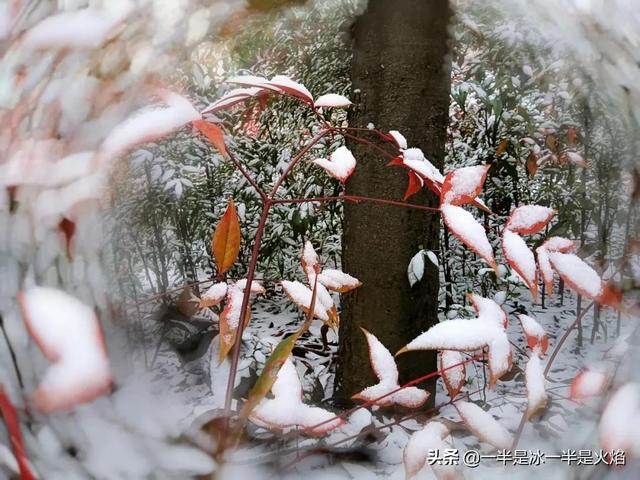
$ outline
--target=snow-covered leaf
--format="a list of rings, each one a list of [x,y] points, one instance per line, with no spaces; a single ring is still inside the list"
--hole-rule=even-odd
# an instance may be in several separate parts
[[[494,269],[497,267],[493,254],[492,248],[489,242],[484,228],[470,213],[459,206],[445,204],[440,207],[444,221],[449,229],[459,240],[482,258]]]
[[[443,350],[472,351],[481,349],[494,339],[496,329],[488,328],[486,323],[477,321],[477,319],[468,320],[460,319],[455,319],[441,322],[433,326],[428,330],[417,337],[400,350],[396,355],[406,351],[423,350]]]
[[[352,103],[349,99],[342,95],[336,94],[326,94],[317,98],[313,105],[317,108],[320,107],[326,108],[327,107],[349,107]]]
[[[324,169],[330,175],[344,183],[347,180],[354,170],[356,166],[356,160],[350,150],[346,146],[341,146],[333,152],[328,160],[323,158],[313,160],[313,163]]]
[[[580,400],[594,396],[601,395],[605,391],[609,381],[608,375],[602,371],[594,370],[582,370],[573,380],[570,389],[570,398],[573,400]]]
[[[455,170],[447,174],[442,185],[441,199],[442,203],[453,205],[463,205],[472,202],[479,194],[484,184],[490,165],[478,165],[480,166],[464,167]]]
[[[294,303],[306,313],[307,313],[310,307],[312,298],[312,290],[300,282],[296,281],[282,281],[281,284],[285,292]],[[329,320],[329,315],[324,306],[317,300],[314,306],[314,316],[319,319],[328,322]]]
[[[398,148],[402,150],[406,150],[408,147],[407,141],[405,137],[399,131],[395,130],[390,130],[389,134],[392,138],[398,147]]]
[[[200,309],[209,307],[217,305],[223,300],[227,292],[227,282],[219,282],[215,283],[204,292],[201,297],[199,307]]]
[[[482,441],[487,443],[498,449],[506,449],[511,446],[513,439],[510,433],[491,416],[476,404],[463,401],[455,403],[456,410],[471,432]]]
[[[271,429],[281,429],[295,427],[302,427],[305,433],[312,435],[323,435],[341,426],[344,422],[329,411],[320,408],[307,405],[302,402],[302,387],[295,367],[290,356],[280,368],[271,389],[273,399],[265,399],[254,409],[249,418],[253,423]]]
[[[53,363],[49,368],[33,395],[34,404],[44,412],[69,409],[81,404],[91,401],[109,391],[112,377],[108,358],[100,324],[93,310],[76,298],[60,290],[46,287],[33,287],[19,293],[18,299],[23,318],[30,334],[47,359]]]
[[[262,97],[268,94],[269,90],[265,88],[252,87],[250,88],[241,88],[232,90],[228,92],[219,99],[206,107],[202,110],[202,114],[207,114],[214,113],[220,110],[226,109],[236,105],[254,97]]]
[[[432,421],[426,424],[423,429],[416,432],[411,436],[403,452],[403,460],[405,472],[405,478],[408,480],[414,477],[418,472],[422,470],[427,462],[430,451],[443,450],[447,448],[447,444],[444,440],[449,436],[449,429],[442,422]],[[446,478],[456,478],[449,475],[445,476],[439,476],[437,471],[438,467],[445,467],[445,465],[436,465],[435,463],[431,466],[438,480]]]
[[[503,252],[508,263],[518,274],[523,280],[531,292],[534,303],[537,299],[537,273],[536,264],[533,252],[531,251],[522,237],[508,229],[504,229],[502,239]]]
[[[640,384],[633,382],[629,382],[620,387],[611,397],[607,403],[600,418],[599,429],[600,448],[608,451],[620,449],[628,455],[640,455],[640,441],[638,437],[638,423],[640,419]]]
[[[269,86],[275,87],[284,93],[297,97],[313,106],[313,97],[307,88],[300,83],[294,81],[289,77],[282,75],[276,75],[268,83]]]
[[[527,393],[527,417],[530,418],[545,407],[547,402],[548,397],[545,388],[545,379],[538,351],[534,350],[529,359],[525,368],[525,381]]]
[[[376,375],[379,380],[378,384],[366,388],[352,397],[355,400],[361,400],[371,402],[375,405],[386,407],[396,404],[408,408],[417,408],[423,405],[429,397],[429,393],[416,387],[411,386],[399,390],[397,366],[392,355],[376,337],[362,328],[362,330],[367,340],[370,360],[373,369]]]
[[[433,264],[436,268],[439,268],[439,264],[437,255],[432,251],[431,250],[427,250],[425,253],[428,258]]]
[[[449,350],[443,350],[439,352],[440,362],[440,368],[442,371],[442,377],[449,395],[450,399],[454,399],[458,394],[466,382],[466,369],[464,363],[464,357],[459,351]]]
[[[604,293],[604,284],[596,271],[580,258],[574,254],[554,252],[549,252],[548,256],[552,265],[568,286],[578,293],[594,300],[598,301]]]
[[[543,327],[533,318],[527,315],[519,314],[518,316],[527,339],[528,346],[532,351],[537,350],[542,357],[547,351],[549,342],[548,337]]]
[[[550,208],[537,205],[524,205],[513,210],[509,217],[505,228],[515,233],[522,235],[534,234],[542,230],[555,214],[555,210]]]
[[[498,303],[491,299],[483,297],[477,294],[471,293],[467,296],[472,303],[473,309],[477,312],[479,321],[488,321],[498,326],[503,329],[507,329],[508,321],[507,315],[504,310]]]

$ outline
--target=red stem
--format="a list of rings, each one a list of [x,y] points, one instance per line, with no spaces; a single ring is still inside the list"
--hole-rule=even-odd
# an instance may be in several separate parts
[[[35,480],[35,477],[29,465],[26,455],[17,413],[14,407],[1,384],[0,387],[0,412],[4,420],[11,444],[14,455],[18,464],[20,476],[20,480]]]

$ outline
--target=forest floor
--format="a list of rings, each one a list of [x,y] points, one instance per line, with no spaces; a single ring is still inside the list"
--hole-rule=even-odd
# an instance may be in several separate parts
[[[421,429],[430,418],[447,418],[460,427],[453,432],[454,448],[459,451],[461,465],[464,452],[473,448],[483,454],[495,453],[489,445],[479,443],[476,437],[463,427],[455,409],[450,403],[443,382],[438,380],[435,402],[438,412],[399,412],[374,409],[359,409],[352,413],[343,427],[320,439],[291,435],[286,440],[262,428],[250,427],[251,441],[230,455],[219,478],[301,478],[381,478],[404,479],[403,449],[412,433]],[[549,401],[543,413],[525,424],[517,449],[541,450],[548,455],[559,455],[564,450],[597,449],[596,423],[600,399],[580,405],[568,398],[571,381],[582,368],[596,366],[613,352],[621,351],[629,328],[623,315],[620,335],[617,334],[617,313],[604,308],[601,313],[601,327],[590,342],[594,310],[589,311],[583,318],[583,345],[579,348],[575,329],[571,334],[553,362],[546,385]],[[161,346],[153,371],[168,388],[179,393],[191,408],[184,422],[198,425],[215,415],[223,405],[228,372],[228,361],[218,366],[216,337],[206,355],[186,365],[173,350]],[[520,323],[513,311],[517,304],[508,301],[502,306],[509,315],[508,334],[513,346],[513,369],[491,389],[486,388],[486,373],[483,363],[477,361],[467,365],[467,383],[458,397],[478,404],[488,411],[513,434],[518,431],[527,403],[523,371],[529,352]],[[271,351],[284,336],[295,331],[301,323],[301,313],[292,311],[289,301],[277,298],[256,300],[250,325],[243,335],[243,349],[239,368],[236,398],[246,392],[256,379]],[[303,385],[304,402],[333,410],[331,403],[337,336],[331,331],[328,336],[328,349],[323,349],[320,332],[320,322],[316,322],[294,350],[294,362]],[[549,337],[549,349],[541,363],[545,366],[559,339],[576,318],[576,296],[567,290],[562,306],[555,295],[546,307],[517,300],[545,329]],[[540,466],[505,464],[495,459],[482,460],[476,468],[459,467],[466,478],[494,478],[505,473],[523,479],[543,474],[549,478],[567,478],[568,470],[577,468],[557,459],[548,459]],[[430,468],[426,467],[414,478],[433,478]],[[579,478],[602,478],[586,471]],[[530,298],[528,292],[522,291],[521,298]],[[599,467],[580,466],[592,470]]]

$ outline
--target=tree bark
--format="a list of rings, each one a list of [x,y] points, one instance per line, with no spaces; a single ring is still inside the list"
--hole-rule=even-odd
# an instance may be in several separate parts
[[[437,268],[426,258],[424,278],[411,288],[407,278],[407,268],[412,257],[422,248],[438,252],[440,220],[439,214],[390,206],[361,203],[344,205],[343,269],[360,279],[364,285],[344,297],[339,336],[339,354],[336,384],[337,400],[346,400],[363,388],[377,382],[369,363],[366,341],[359,327],[368,329],[393,353],[437,321],[439,280]],[[368,10],[357,19],[353,32],[354,50],[352,73],[354,105],[350,113],[349,124],[353,127],[366,127],[370,122],[383,131],[396,129],[405,135],[410,146],[419,147],[438,168],[443,166],[450,88],[450,61],[448,57],[448,27],[451,11],[447,0],[369,0]],[[407,185],[407,173],[403,168],[386,166],[389,160],[364,145],[352,141],[349,146],[358,161],[358,166],[346,186],[346,193],[401,200]],[[397,358],[402,383],[436,370],[436,352],[406,353]],[[436,207],[439,199],[425,188],[412,198],[412,202]],[[434,391],[434,380],[425,386]]]

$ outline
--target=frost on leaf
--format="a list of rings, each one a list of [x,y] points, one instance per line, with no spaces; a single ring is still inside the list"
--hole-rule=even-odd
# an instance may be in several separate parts
[[[608,376],[603,372],[595,370],[582,370],[573,380],[570,389],[570,399],[575,400],[580,400],[594,396],[601,395],[605,390],[608,384]]]
[[[506,229],[518,234],[523,235],[533,234],[542,230],[555,214],[555,210],[550,208],[537,205],[524,205],[513,210],[507,221]]]
[[[412,257],[408,266],[407,273],[409,283],[412,287],[421,280],[424,274],[425,265],[424,260],[424,254],[422,250],[421,250]]]
[[[397,404],[407,408],[417,408],[423,405],[429,397],[429,393],[416,387],[411,386],[399,390],[398,377],[398,371],[394,358],[384,345],[373,335],[366,330],[361,328],[367,340],[370,360],[373,370],[379,380],[378,384],[366,388],[357,394],[353,395],[351,399],[366,401],[378,406],[387,407]]]
[[[409,439],[403,453],[403,460],[405,472],[405,478],[409,480],[424,468],[429,456],[430,451],[441,451],[450,447],[450,442],[446,440],[450,435],[449,429],[443,424],[437,421],[433,421],[426,424],[423,429],[416,432]],[[434,464],[430,466],[437,479],[457,478],[454,465]]]
[[[490,165],[481,165],[479,166],[465,167],[457,169],[447,174],[442,185],[441,198],[442,203],[453,205],[463,205],[472,202],[479,194],[484,184]]]
[[[201,115],[186,98],[172,92],[160,92],[160,95],[167,106],[163,108],[145,108],[134,113],[113,129],[105,139],[101,146],[101,155],[108,159],[119,156],[139,144],[155,140],[176,130],[193,121],[201,119]]]
[[[469,402],[461,401],[455,404],[455,407],[462,419],[472,433],[482,441],[487,443],[498,449],[506,449],[511,446],[513,439],[510,433],[501,425],[492,416],[477,405]]]
[[[640,420],[640,384],[633,382],[629,382],[622,386],[611,396],[602,413],[599,426],[599,436],[601,448],[608,451],[620,449],[625,452],[628,456],[632,455],[636,456],[640,455],[640,442],[637,431]]]
[[[33,395],[34,404],[43,412],[68,409],[90,401],[109,391],[112,379],[108,357],[99,321],[92,309],[76,298],[62,291],[46,287],[33,287],[17,294],[24,321],[30,334],[46,358],[52,363]]]
[[[547,402],[548,398],[545,388],[545,380],[543,370],[537,349],[534,349],[529,359],[525,368],[525,381],[527,393],[527,417],[530,418],[545,407]]]
[[[445,204],[440,207],[444,221],[449,229],[459,240],[482,258],[493,268],[497,268],[492,249],[483,226],[467,211],[461,207],[452,205]]]
[[[353,104],[349,99],[342,95],[336,94],[326,94],[317,98],[313,105],[317,108],[322,107],[326,108],[329,107],[347,107]]]
[[[344,183],[352,173],[356,165],[356,160],[350,150],[346,146],[341,146],[333,152],[328,160],[322,158],[313,160],[313,163],[324,169],[330,175]]]
[[[464,363],[464,357],[459,351],[449,350],[443,350],[439,352],[441,374],[450,398],[453,399],[457,396],[466,382],[466,369]]]
[[[537,350],[541,357],[546,353],[549,344],[548,337],[543,327],[533,318],[527,315],[519,314],[518,316],[527,339],[528,346],[532,351]]]
[[[239,326],[242,331],[249,321],[251,313],[250,306],[247,307],[246,317],[242,326],[240,320],[242,303],[247,284],[246,279],[242,279],[227,287],[225,306],[219,317],[219,336],[220,340],[219,361],[221,363],[227,355],[234,344]],[[265,291],[260,283],[253,281],[250,287],[250,294],[263,294]]]
[[[534,302],[537,300],[537,270],[534,255],[520,235],[508,229],[504,229],[502,239],[503,253],[508,263],[517,273],[523,280],[531,292]]]
[[[278,430],[294,427],[302,427],[306,433],[313,435],[323,435],[341,426],[344,422],[332,413],[321,408],[308,406],[302,402],[302,387],[295,366],[289,356],[278,372],[276,379],[271,388],[272,399],[263,399],[259,405],[254,409],[249,418],[253,423],[266,428]]]

